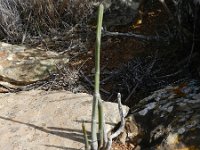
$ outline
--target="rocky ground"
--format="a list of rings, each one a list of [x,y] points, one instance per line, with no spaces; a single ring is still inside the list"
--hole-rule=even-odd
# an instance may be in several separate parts
[[[131,1],[128,3],[120,2],[124,9],[117,11],[119,8],[114,1],[105,1],[107,6],[105,14],[104,28],[102,40],[101,61],[101,92],[102,96],[105,101],[116,102],[116,95],[119,91],[122,95],[122,103],[130,107],[123,133],[113,142],[113,149],[120,150],[129,150],[133,149],[138,150],[160,149],[183,150],[181,149],[193,150],[200,149],[199,144],[199,111],[200,107],[199,86],[200,67],[198,45],[193,43],[196,39],[191,40],[192,29],[188,28],[183,28],[187,35],[183,37],[179,27],[174,25],[178,23],[170,17],[170,15],[159,1],[148,3],[148,6],[142,14],[138,14],[134,7],[131,11],[130,6],[137,5]],[[0,139],[0,149],[10,150],[15,149],[69,149],[73,150],[83,148],[83,140],[81,132],[81,121],[86,121],[86,125],[89,125],[91,110],[91,95],[84,94],[80,92],[92,94],[94,86],[94,62],[95,22],[92,17],[90,24],[83,29],[78,26],[72,28],[71,32],[55,34],[54,36],[44,36],[42,40],[37,38],[26,41],[28,46],[16,44],[0,43],[0,115],[1,136]],[[107,122],[115,124],[119,122],[118,113],[116,109],[116,104],[105,102],[112,108],[107,108],[110,120]],[[125,34],[112,36],[108,30],[113,33],[118,32]],[[127,13],[131,13],[130,17],[126,17]],[[167,2],[169,7],[173,4]],[[117,19],[117,16],[122,19]]]
[[[166,88],[156,91],[151,95],[142,100],[132,109],[129,117],[131,118],[130,120],[136,124],[136,127],[131,130],[127,128],[128,132],[126,140],[127,140],[135,146],[139,145],[143,149],[171,150],[178,149],[200,149],[200,140],[199,136],[200,128],[199,123],[200,119],[199,110],[200,99],[199,86],[199,81],[195,80],[191,81],[185,82],[176,86],[167,86]]]

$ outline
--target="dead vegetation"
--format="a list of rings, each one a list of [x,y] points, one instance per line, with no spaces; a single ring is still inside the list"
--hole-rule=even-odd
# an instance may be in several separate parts
[[[0,3],[0,25],[1,39],[12,41],[20,42],[24,42],[27,37],[34,36],[40,36],[43,34],[48,34],[52,32],[67,31],[76,25],[79,24],[79,25],[86,24],[88,18],[93,12],[93,5],[90,0],[78,1],[80,0],[62,0],[64,1],[58,0],[57,1],[51,0],[42,0],[44,1],[36,0],[2,0]]]
[[[183,78],[188,75],[184,70],[188,64],[187,56],[191,56],[198,50],[199,30],[199,2],[193,3],[193,1],[183,0],[170,0],[165,2],[172,13],[173,17],[168,17],[165,10],[159,1],[155,1],[149,0],[144,7],[146,8],[143,13],[143,21],[140,27],[132,29],[129,24],[126,26],[117,26],[113,25],[115,31],[124,31],[125,35],[137,35],[142,35],[140,41],[132,40],[133,37],[111,37],[108,35],[104,35],[102,45],[103,49],[102,54],[103,68],[102,72],[101,91],[107,100],[115,100],[111,97],[116,97],[116,93],[122,93],[122,100],[128,104],[133,95],[140,98],[149,92]],[[94,66],[93,59],[88,59],[93,56],[93,40],[92,36],[95,36],[94,27],[90,23],[90,18],[94,19],[95,11],[95,6],[99,0],[86,0],[82,1],[78,0],[42,0],[0,0],[0,37],[2,41],[14,43],[22,43],[31,46],[39,46],[44,47],[48,50],[53,50],[59,52],[60,54],[67,53],[72,57],[69,66],[58,66],[58,70],[56,74],[52,74],[48,80],[44,81],[40,81],[32,85],[27,86],[22,90],[28,90],[34,88],[41,88],[47,90],[52,90],[63,89],[75,92],[85,91],[88,92],[92,91],[94,87],[93,74],[91,73]],[[135,56],[136,52],[131,51],[139,51],[144,52],[151,48],[151,55],[147,56]],[[164,37],[168,40],[161,41],[152,41],[145,40],[153,34],[155,38]],[[81,60],[75,68],[71,63],[76,63]],[[178,62],[185,59],[183,64]],[[158,51],[158,55],[155,56],[155,51]],[[183,43],[188,43],[186,48]],[[112,64],[112,67],[106,67]]]

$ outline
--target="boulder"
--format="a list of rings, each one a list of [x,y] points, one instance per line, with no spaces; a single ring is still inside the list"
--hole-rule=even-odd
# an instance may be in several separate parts
[[[104,26],[110,28],[108,27],[115,26],[126,25],[132,22],[136,16],[138,12],[138,9],[142,0],[103,0],[102,3],[104,5],[105,9],[103,22]],[[98,3],[94,3],[95,6],[97,6],[100,4]]]
[[[51,91],[33,90],[24,92],[0,94],[0,135],[0,150],[19,150],[24,149],[51,150],[60,149],[73,150],[84,149],[84,140],[82,132],[82,123],[85,122],[86,129],[90,138],[91,121],[92,105],[92,96],[84,93],[74,94],[70,92],[62,91]],[[105,112],[106,124],[107,129],[109,130],[115,126],[120,120],[118,109],[118,105],[116,103],[104,102],[103,104]],[[127,106],[123,106],[124,113],[127,114],[129,109]]]
[[[135,146],[139,145],[142,149],[163,150],[186,149],[200,149],[200,90],[200,86],[199,81],[194,80],[188,82],[182,83],[176,86],[169,86],[163,89],[156,91],[148,97],[140,101],[138,105],[133,108],[129,117],[128,118],[129,124],[127,125],[132,126],[132,130],[127,130],[131,128],[126,128],[126,135],[129,135],[124,139],[127,140]]]
[[[70,58],[66,55],[62,55],[62,56],[55,52],[51,51],[47,51],[42,49],[36,48],[28,48],[24,46],[13,45],[1,42],[0,43],[0,79],[7,82],[14,84],[20,84],[25,85],[39,80],[43,80],[49,77],[50,74],[56,71],[56,65],[59,64],[66,64]]]

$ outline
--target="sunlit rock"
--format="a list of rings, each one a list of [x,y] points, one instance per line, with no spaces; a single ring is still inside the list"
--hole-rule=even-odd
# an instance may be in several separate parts
[[[84,147],[84,137],[82,131],[82,123],[85,122],[86,129],[88,132],[88,138],[91,139],[91,126],[92,102],[93,96],[83,93],[75,94],[65,91],[49,91],[33,90],[31,91],[25,91],[17,93],[12,93],[0,94],[0,135],[0,149],[3,150],[14,150],[12,149],[20,150],[24,149],[31,150],[31,149],[35,150],[64,149],[68,150],[83,149]],[[103,102],[104,109],[106,122],[106,127],[108,131],[115,126],[120,120],[120,116],[118,110],[118,104],[109,102]],[[129,109],[127,106],[123,106],[124,113],[127,114]]]
[[[42,49],[36,48],[38,49],[28,48],[24,46],[13,45],[1,42],[0,45],[0,76],[1,80],[12,83],[13,84],[23,84],[23,85],[48,78],[48,76],[56,70],[56,65],[61,64],[65,64],[69,61],[68,56],[60,55],[57,53],[50,51],[46,51]]]

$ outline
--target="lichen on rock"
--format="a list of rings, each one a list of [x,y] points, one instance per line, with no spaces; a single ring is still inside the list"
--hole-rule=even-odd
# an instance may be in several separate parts
[[[162,150],[164,149],[168,150],[172,150],[180,148],[185,148],[189,149],[194,148],[199,149],[200,147],[199,142],[200,144],[200,84],[197,80],[193,80],[185,83],[180,84],[176,86],[169,86],[163,89],[156,91],[151,95],[140,101],[131,112],[130,116],[134,117],[134,123],[138,128],[138,132],[137,136],[131,138],[136,142],[139,136],[140,138],[139,142],[134,144],[152,149],[158,149]]]

